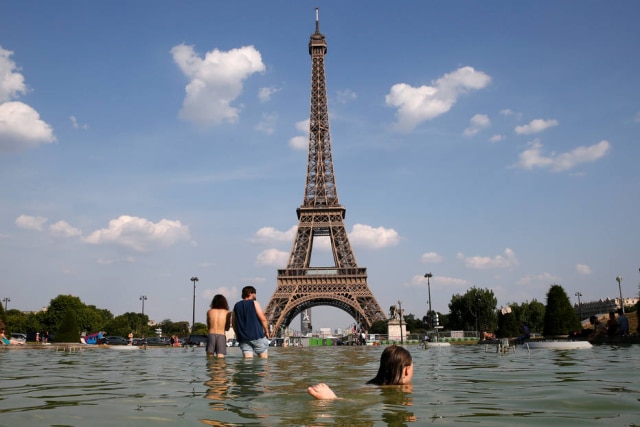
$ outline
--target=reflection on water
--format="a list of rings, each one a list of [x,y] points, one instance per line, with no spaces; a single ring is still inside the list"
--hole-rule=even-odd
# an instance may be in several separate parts
[[[615,347],[605,346],[573,351],[533,350],[500,355],[494,352],[485,352],[484,346],[454,346],[424,350],[409,347],[416,362],[412,388],[366,386],[366,381],[375,375],[382,347],[272,348],[268,359],[242,359],[238,348],[231,348],[225,359],[206,358],[204,349],[160,348],[135,351],[118,351],[94,348],[74,353],[37,349],[0,349],[0,426],[40,425],[95,426],[120,425],[143,426],[147,425],[278,426],[338,425],[393,426],[434,424],[443,425],[466,423],[489,426],[539,425],[628,426],[640,421],[640,375],[640,346]],[[335,401],[316,401],[306,394],[306,387],[317,382],[328,382],[341,398]]]

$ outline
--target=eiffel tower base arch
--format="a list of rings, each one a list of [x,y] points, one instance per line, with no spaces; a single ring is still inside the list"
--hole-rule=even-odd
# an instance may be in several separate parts
[[[294,270],[288,269],[278,271],[278,280],[277,287],[265,311],[272,333],[279,336],[291,324],[292,320],[306,309],[318,306],[329,306],[337,308],[345,312],[356,320],[360,321],[364,329],[368,330],[375,321],[387,319],[367,284],[366,268],[328,268],[310,268]]]

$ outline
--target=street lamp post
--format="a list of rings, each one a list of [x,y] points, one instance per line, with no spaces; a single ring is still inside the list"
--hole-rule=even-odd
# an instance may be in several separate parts
[[[5,304],[5,311],[7,311],[8,303],[9,302],[11,301],[10,298],[6,297],[3,300],[3,301]]]
[[[582,321],[582,315],[581,302],[580,298],[582,295],[579,291],[575,293],[575,297],[576,295],[578,299],[578,305],[580,321]]]
[[[617,276],[616,278],[616,282],[617,280],[619,286],[620,302],[622,313],[623,314],[625,313],[624,308],[624,303],[622,295],[621,287],[621,283],[623,279],[621,276]]]
[[[431,299],[430,290],[430,278],[434,276],[432,274],[430,271],[423,276],[427,278],[428,286],[428,290],[429,308],[428,317],[427,315],[429,322],[429,328],[431,329],[433,326],[433,316]]]
[[[145,329],[144,308],[145,301],[147,300],[147,296],[143,295],[139,298],[142,302],[142,317],[141,321],[142,321],[141,333],[144,337]]]
[[[147,296],[143,295],[139,298],[142,302],[142,314],[144,317],[144,305],[146,300],[148,299]]]
[[[193,283],[193,304],[192,323],[192,333],[195,325],[195,311],[196,291],[196,282],[200,281],[199,280],[198,277],[194,276],[190,279]]]
[[[398,300],[399,319],[400,330],[401,340],[401,346],[403,343],[403,339],[402,320],[402,313],[401,302],[402,301]]]

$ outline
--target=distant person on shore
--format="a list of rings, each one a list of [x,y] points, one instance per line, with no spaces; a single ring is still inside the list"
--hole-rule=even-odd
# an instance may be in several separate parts
[[[489,332],[483,331],[482,335],[482,339],[483,341],[488,340],[495,340],[496,338],[495,334]]]
[[[589,319],[590,323],[593,327],[593,332],[589,335],[588,340],[590,341],[600,336],[603,336],[607,334],[607,327],[602,323],[599,320],[596,315],[592,315]]]
[[[252,286],[245,286],[242,291],[242,300],[236,303],[233,310],[232,323],[236,336],[238,342],[244,358],[252,358],[255,352],[259,358],[267,358],[269,345],[269,333],[267,320],[261,307],[256,298],[256,289]]]
[[[403,347],[395,345],[390,345],[383,350],[380,359],[380,365],[376,376],[365,384],[369,384],[381,386],[410,385],[414,372],[414,366],[410,352]],[[307,392],[316,399],[323,400],[339,399],[330,387],[324,383],[320,383],[315,385],[308,387]]]
[[[208,340],[206,352],[208,356],[221,358],[225,357],[227,349],[225,332],[230,329],[231,317],[227,300],[223,295],[218,294],[213,297],[210,308],[207,312]]]
[[[607,335],[610,336],[614,336],[618,335],[618,324],[614,310],[609,313],[609,318],[607,322]]]
[[[622,309],[621,308],[617,310],[618,316],[617,323],[618,321],[618,333],[619,335],[624,336],[629,335],[629,321],[627,317],[625,315]]]
[[[521,334],[517,339],[517,343],[522,345],[525,341],[530,339],[530,330],[528,326],[523,322],[522,321],[520,325],[521,329]]]
[[[133,345],[133,339],[134,335],[132,330],[128,335],[128,345]]]
[[[3,328],[1,329],[0,330],[0,341],[1,341],[3,345],[13,345],[11,344],[18,345],[23,345],[26,343],[12,338],[7,338],[5,335],[5,329]]]

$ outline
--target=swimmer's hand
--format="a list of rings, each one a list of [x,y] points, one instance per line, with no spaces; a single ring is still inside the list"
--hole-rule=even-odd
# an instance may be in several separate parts
[[[339,399],[327,384],[320,383],[309,387],[307,390],[310,395],[316,399],[322,400],[326,400]]]

